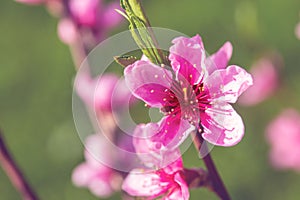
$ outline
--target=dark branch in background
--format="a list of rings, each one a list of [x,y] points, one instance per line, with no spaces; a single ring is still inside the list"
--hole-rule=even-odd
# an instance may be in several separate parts
[[[37,196],[26,179],[20,168],[17,165],[9,151],[5,143],[1,130],[0,131],[0,164],[10,180],[12,184],[15,188],[20,194],[23,200],[38,200]]]
[[[222,200],[229,200],[231,199],[227,190],[219,174],[211,157],[210,153],[206,153],[208,154],[203,157],[203,160],[205,164],[208,171],[209,178],[211,179],[212,189]],[[192,135],[195,147],[196,147],[199,153],[204,152],[209,152],[208,148],[202,137],[202,133],[198,131],[194,132],[193,131]],[[201,148],[201,152],[200,150]]]

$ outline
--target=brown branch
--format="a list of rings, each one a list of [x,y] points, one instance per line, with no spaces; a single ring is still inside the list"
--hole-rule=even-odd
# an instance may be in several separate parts
[[[30,186],[23,173],[14,160],[7,147],[4,140],[1,130],[0,131],[0,164],[10,180],[12,184],[22,197],[23,200],[38,200],[38,198],[33,190]]]
[[[204,155],[203,160],[205,164],[208,171],[209,176],[211,180],[212,188],[213,191],[223,200],[229,200],[231,199],[227,190],[218,172],[212,159],[207,146],[202,137],[202,134],[198,131],[194,132],[193,131],[192,135],[195,147],[196,147],[200,154],[203,152],[207,153],[208,154]],[[200,150],[201,148],[201,152]]]

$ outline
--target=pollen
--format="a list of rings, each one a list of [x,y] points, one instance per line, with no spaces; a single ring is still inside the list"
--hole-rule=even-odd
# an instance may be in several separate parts
[[[153,88],[150,92],[150,93],[154,93],[154,92]]]

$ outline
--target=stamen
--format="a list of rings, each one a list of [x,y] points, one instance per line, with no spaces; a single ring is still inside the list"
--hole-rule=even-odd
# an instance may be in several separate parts
[[[187,88],[186,87],[182,89],[184,94],[184,99],[186,103],[188,100],[187,92]]]

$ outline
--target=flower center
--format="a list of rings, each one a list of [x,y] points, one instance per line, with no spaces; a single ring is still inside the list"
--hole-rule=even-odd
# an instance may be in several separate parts
[[[207,107],[209,103],[208,99],[209,93],[205,91],[203,83],[200,83],[195,85],[191,85],[187,82],[179,81],[173,81],[171,89],[166,89],[166,98],[164,98],[165,103],[161,111],[167,115],[171,115],[174,117],[180,117],[187,120],[192,124],[198,124],[200,120],[200,112],[203,112]]]

